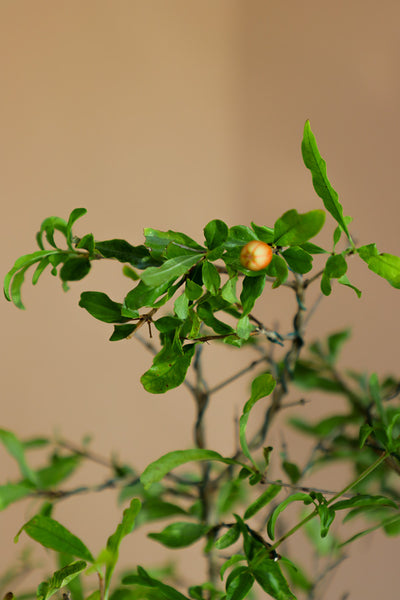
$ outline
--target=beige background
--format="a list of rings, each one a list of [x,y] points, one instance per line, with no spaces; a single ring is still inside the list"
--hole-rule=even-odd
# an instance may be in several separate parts
[[[76,226],[80,235],[92,230],[98,240],[119,236],[141,244],[143,226],[182,230],[201,240],[202,228],[211,218],[221,218],[232,224],[255,222],[270,225],[285,210],[296,207],[300,212],[321,206],[301,160],[300,145],[304,120],[309,118],[346,213],[354,216],[353,232],[360,243],[376,242],[380,250],[399,254],[397,173],[399,158],[399,5],[396,0],[331,2],[314,0],[304,2],[212,1],[0,0],[0,106],[1,274],[5,273],[18,255],[35,250],[34,235],[43,219],[51,214],[66,217],[72,208],[85,205],[90,213]],[[27,312],[2,302],[2,408],[0,425],[24,436],[53,433],[56,429],[77,444],[86,432],[94,435],[93,448],[105,455],[113,452],[140,468],[166,451],[189,446],[193,404],[182,389],[156,398],[143,393],[138,379],[152,359],[136,342],[108,343],[109,328],[94,320],[77,307],[80,291],[99,288],[119,300],[129,288],[117,265],[98,264],[88,279],[63,294],[57,281],[46,275],[35,290],[27,283],[24,292]],[[352,324],[353,338],[343,356],[348,366],[380,373],[398,372],[398,292],[356,263],[350,277],[365,292],[361,301],[348,289],[339,289],[321,304],[310,325],[309,339]],[[321,599],[338,600],[346,590],[354,600],[377,598],[384,578],[387,597],[399,588],[398,541],[374,536],[353,546],[351,557],[340,566]],[[108,492],[92,506],[91,497],[60,504],[55,515],[98,552],[119,517],[114,505],[115,493]],[[232,450],[232,416],[247,395],[245,381],[234,392],[217,394],[209,412],[209,446],[226,453]],[[1,564],[7,567],[18,550],[11,538],[35,507],[19,504],[0,514]],[[293,305],[285,290],[269,293],[259,309],[262,320],[286,324]],[[210,347],[206,359],[211,382],[231,373],[240,358]],[[160,547],[143,539],[132,542],[126,561],[146,563],[145,553],[161,558]],[[17,476],[13,463],[0,448],[1,481]],[[101,481],[106,475],[100,468],[84,474],[85,481]],[[184,551],[187,579],[198,550]],[[316,402],[310,412],[330,411]]]

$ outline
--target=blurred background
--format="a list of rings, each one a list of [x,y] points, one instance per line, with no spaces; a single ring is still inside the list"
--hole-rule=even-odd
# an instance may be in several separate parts
[[[0,110],[1,274],[5,274],[19,255],[35,250],[34,236],[45,216],[55,215],[66,218],[73,208],[85,206],[89,213],[75,226],[78,235],[92,231],[96,239],[125,238],[133,244],[142,243],[144,226],[182,231],[201,241],[204,224],[217,217],[232,225],[254,222],[270,226],[289,207],[302,212],[321,207],[301,158],[300,147],[304,122],[308,117],[345,212],[353,217],[352,233],[359,244],[375,242],[380,250],[399,255],[397,174],[399,158],[400,48],[399,26],[400,6],[396,0],[336,2],[316,0],[282,3],[260,1],[108,0],[0,0]],[[78,445],[85,434],[93,434],[92,448],[103,456],[115,455],[139,468],[171,449],[190,447],[194,405],[182,389],[160,397],[145,394],[138,379],[151,363],[151,356],[135,340],[109,344],[110,328],[91,318],[77,306],[81,290],[101,290],[120,300],[130,287],[118,264],[96,264],[89,277],[64,294],[58,280],[45,275],[36,290],[27,282],[24,291],[25,313],[2,301],[1,381],[3,394],[0,426],[24,437],[60,434]],[[321,303],[309,325],[308,340],[351,326],[353,335],[343,354],[342,363],[357,370],[398,375],[399,293],[358,263],[351,267],[350,280],[365,292],[360,300],[348,288],[338,289]],[[324,588],[323,600],[339,600],[348,591],[351,598],[376,599],[384,578],[387,597],[394,594],[400,583],[397,565],[398,541],[375,534],[357,543]],[[95,498],[83,497],[59,504],[55,517],[82,537],[96,555],[119,519],[114,491]],[[208,446],[222,452],[232,452],[233,417],[246,399],[248,382],[243,381],[232,391],[216,396],[208,418]],[[11,540],[34,507],[18,503],[0,514],[0,561],[5,570],[21,550]],[[294,306],[287,289],[268,293],[256,310],[263,321],[288,326]],[[230,349],[228,356],[218,348],[207,347],[206,375],[213,384],[234,371],[243,359]],[[130,545],[129,564],[163,559],[162,548],[144,538]],[[0,447],[1,482],[17,477],[14,464]],[[198,548],[183,552],[186,576],[194,566]],[[86,482],[101,482],[104,472],[98,467],[85,472]],[[317,241],[329,244],[334,225]]]

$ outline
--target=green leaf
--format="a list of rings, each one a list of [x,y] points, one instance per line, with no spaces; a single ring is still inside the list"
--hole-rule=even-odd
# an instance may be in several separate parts
[[[325,221],[325,212],[322,210],[313,210],[303,214],[299,214],[295,208],[286,212],[275,222],[274,229],[274,244],[281,246],[297,246],[307,241],[311,238],[317,235],[323,226]]]
[[[304,274],[308,272],[312,269],[313,258],[308,252],[304,250],[299,246],[293,246],[281,253],[287,262],[291,270],[295,272],[300,274]]]
[[[206,245],[209,250],[212,250],[223,244],[226,240],[228,236],[229,229],[225,222],[217,219],[211,221],[206,225],[204,229],[204,233],[206,241]]]
[[[241,247],[248,242],[252,240],[256,240],[257,236],[249,227],[241,225],[237,225],[239,226],[234,226],[229,229],[229,233],[228,238],[225,244],[225,248],[234,248]]]
[[[386,506],[391,507],[397,509],[398,505],[392,500],[384,496],[376,496],[361,494],[349,499],[342,500],[330,505],[330,508],[335,511],[347,509],[358,508],[366,508]]]
[[[385,411],[382,402],[380,387],[378,377],[376,373],[372,373],[369,379],[369,391],[372,399],[376,406],[378,414],[382,420],[385,425],[387,422]]]
[[[80,560],[72,563],[54,572],[52,577],[47,581],[42,582],[38,587],[36,596],[37,600],[47,600],[57,592],[57,591],[66,586],[85,569],[87,565],[85,561]]]
[[[242,287],[242,291],[240,295],[240,301],[242,305],[243,312],[243,316],[247,315],[251,312],[258,297],[260,297],[262,293],[265,286],[266,281],[265,274],[257,277],[244,277]]]
[[[94,255],[95,249],[95,243],[94,239],[93,234],[90,233],[83,236],[76,244],[76,248],[80,249],[84,249],[88,251],[88,252],[91,257]]]
[[[181,246],[184,249],[191,249],[198,252],[203,252],[206,250],[187,235],[180,232],[176,232],[171,230],[165,231],[156,230],[151,228],[145,228],[144,232],[146,240],[146,245],[150,251],[151,255],[155,258],[159,260],[165,255],[165,251],[168,246],[172,244],[177,246]]]
[[[69,217],[67,225],[66,232],[67,243],[70,249],[72,249],[72,227],[75,222],[80,218],[87,213],[87,209],[83,208],[75,208],[71,213]]]
[[[282,467],[285,472],[289,477],[292,484],[296,484],[299,480],[301,478],[302,474],[298,466],[295,464],[291,462],[287,461],[283,461],[282,463]]]
[[[203,255],[196,252],[195,254],[178,256],[165,261],[160,267],[151,267],[147,269],[142,273],[141,278],[145,285],[152,287],[161,286],[167,282],[171,282],[185,274],[197,263],[202,259]]]
[[[361,449],[364,445],[370,435],[373,431],[373,427],[367,424],[365,424],[361,426],[359,434],[359,443]]]
[[[333,364],[335,363],[344,344],[350,337],[351,333],[350,328],[342,331],[337,332],[328,336],[327,341],[329,356],[330,363]]]
[[[216,295],[218,293],[221,283],[221,279],[219,274],[214,264],[208,261],[204,261],[202,264],[202,276],[204,284],[206,288],[212,295]]]
[[[240,527],[236,524],[229,528],[227,532],[220,537],[215,543],[215,547],[220,550],[224,549],[235,543],[239,539],[240,535]]]
[[[6,275],[4,281],[4,286],[3,288],[5,297],[8,301],[12,300],[10,293],[10,288],[13,279],[16,273],[22,269],[25,269],[37,262],[39,262],[46,257],[59,254],[59,250],[42,250],[30,254],[24,255],[18,258],[15,262],[13,266],[10,270]],[[20,308],[22,306],[17,306]]]
[[[190,279],[187,279],[185,285],[185,293],[189,300],[194,301],[198,299],[202,296],[203,292],[203,287]]]
[[[278,517],[289,504],[296,501],[301,501],[305,504],[309,504],[313,501],[309,494],[301,492],[292,494],[288,497],[277,506],[271,514],[267,524],[267,528],[268,534],[271,540],[274,540],[274,535],[275,525]]]
[[[269,503],[272,499],[276,497],[282,488],[282,486],[277,484],[271,484],[246,510],[244,516],[245,521],[250,518],[256,514],[260,510]]]
[[[57,486],[58,484],[66,479],[76,471],[82,461],[82,456],[76,454],[65,456],[61,456],[55,453],[53,454],[49,465],[37,471],[38,485],[41,489],[46,489]]]
[[[299,245],[302,249],[310,254],[326,254],[329,252],[328,251],[310,242],[304,242],[306,243]]]
[[[28,465],[26,459],[24,446],[20,440],[11,432],[0,428],[0,442],[2,442],[8,453],[16,460],[22,476],[24,478],[34,485],[38,485],[38,479],[36,474]]]
[[[195,344],[184,344],[182,354],[177,353],[168,348],[163,349],[153,358],[153,364],[148,371],[143,374],[140,380],[146,391],[156,394],[163,393],[179,386],[184,380],[194,354],[195,348]]]
[[[245,405],[239,423],[239,437],[240,443],[243,453],[251,462],[258,471],[257,466],[249,451],[246,438],[246,431],[248,419],[252,408],[258,400],[269,395],[273,390],[275,388],[276,382],[270,373],[265,373],[258,376],[252,381],[250,398]]]
[[[59,231],[67,238],[67,223],[62,219],[58,217],[48,217],[42,222],[41,227],[39,231],[36,235],[36,240],[40,249],[44,251],[44,247],[42,239],[44,234],[45,232],[47,241],[53,248],[58,248],[54,240],[54,234],[56,230]]]
[[[281,571],[279,564],[275,561],[267,558],[259,558],[257,555],[250,563],[250,569],[257,582],[266,593],[276,600],[296,600],[296,598],[291,592],[287,582]]]
[[[264,226],[259,226],[254,223],[254,222],[251,222],[252,229],[253,229],[259,240],[260,240],[268,244],[272,244],[274,240],[274,229]]]
[[[319,152],[316,141],[310,126],[308,119],[305,124],[302,144],[301,148],[304,164],[311,172],[313,185],[316,192],[323,201],[325,207],[337,222],[345,233],[351,243],[351,239],[343,213],[342,207],[338,199],[338,195],[331,185],[327,177],[326,164]]]
[[[361,299],[362,292],[358,288],[351,284],[347,276],[348,275],[344,275],[338,279],[338,282],[342,285],[346,286],[350,288],[355,292],[359,299],[360,297]]]
[[[247,570],[237,574],[239,575],[229,582],[227,589],[226,600],[242,600],[247,597],[254,583],[254,578],[252,574]]]
[[[285,282],[288,276],[288,268],[285,260],[281,256],[274,254],[271,262],[266,270],[267,275],[271,277],[276,277],[276,281],[274,282],[272,286],[274,289],[278,287]]]
[[[337,254],[329,257],[326,263],[324,270],[323,276],[321,280],[321,290],[324,295],[330,295],[331,291],[331,287],[330,280],[334,278],[338,279],[345,275],[347,268],[347,262],[342,254]]]
[[[191,449],[187,450],[180,450],[167,453],[146,467],[140,478],[141,482],[146,489],[152,484],[156,483],[172,470],[186,463],[196,461],[213,461],[222,462],[228,464],[241,464],[233,459],[225,458],[215,451],[203,449]]]
[[[41,515],[36,515],[22,527],[19,533],[24,530],[28,536],[38,542],[43,546],[57,551],[66,553],[89,562],[94,562],[93,556],[83,542],[69,531],[62,525],[58,522],[48,517]],[[18,539],[18,533],[16,539]]]
[[[95,244],[96,250],[104,257],[108,259],[115,259],[122,263],[127,263],[136,268],[141,269],[145,269],[151,266],[155,266],[160,263],[152,257],[148,249],[143,245],[133,246],[123,239],[110,239],[112,240],[100,241],[96,241]]]
[[[139,499],[133,497],[128,508],[124,510],[121,523],[117,526],[116,531],[107,539],[107,549],[109,556],[106,567],[105,580],[104,578],[105,593],[107,597],[112,575],[118,560],[119,552],[119,547],[122,541],[122,539],[132,532],[136,518],[141,508],[141,503]]]
[[[138,574],[133,574],[123,577],[122,582],[124,585],[137,584],[147,587],[154,588],[160,591],[164,600],[190,600],[174,588],[163,583],[151,577],[142,567],[138,566]],[[141,595],[141,599],[145,598],[145,596]]]
[[[60,278],[64,281],[77,281],[83,279],[89,272],[91,268],[91,261],[85,256],[73,256],[66,261],[60,270]]]
[[[141,511],[136,521],[137,526],[138,526],[151,521],[168,518],[172,516],[181,515],[187,515],[187,511],[177,505],[170,502],[166,502],[157,497],[150,497],[143,502]]]
[[[36,285],[38,281],[40,276],[44,271],[49,264],[49,259],[50,258],[46,257],[42,259],[41,259],[38,264],[33,274],[32,279],[32,285]]]
[[[340,239],[343,232],[342,228],[339,225],[335,230],[333,236],[333,251]],[[346,216],[345,215],[344,220],[347,226],[352,222],[352,217]]]
[[[182,548],[193,544],[206,534],[209,528],[208,526],[200,523],[184,522],[175,522],[164,528],[162,532],[158,533],[149,533],[148,537],[157,541],[169,548]]]
[[[107,323],[125,323],[131,319],[123,317],[121,315],[122,304],[112,301],[105,293],[87,291],[89,292],[83,292],[80,299],[79,306],[87,310],[94,318]]]
[[[385,253],[379,253],[374,243],[369,245],[360,247],[357,251],[359,255],[367,264],[369,269],[385,279],[395,288],[400,289],[400,257]]]
[[[251,332],[253,331],[254,327],[251,323],[248,315],[244,315],[238,320],[237,327],[237,334],[239,338],[243,340],[247,340],[250,336]]]
[[[132,335],[136,328],[137,328],[137,324],[128,324],[124,325],[116,325],[114,326],[114,330],[111,336],[110,335],[109,341],[119,341],[123,339],[125,339]]]
[[[224,576],[224,575],[227,569],[228,569],[235,564],[239,562],[246,561],[246,557],[244,555],[240,554],[234,554],[223,564],[220,570],[220,576],[222,581]]]
[[[224,300],[230,304],[234,304],[238,302],[236,294],[236,286],[238,279],[238,275],[229,278],[226,282],[221,289],[221,295]]]
[[[155,287],[145,285],[143,281],[140,281],[133,290],[128,293],[124,300],[124,305],[131,310],[136,310],[145,307],[151,307],[159,297],[169,289],[170,285],[169,280]]]
[[[189,299],[186,294],[187,293],[183,293],[175,300],[174,305],[174,310],[175,314],[179,317],[179,319],[183,321],[184,320],[188,317],[189,311]]]
[[[5,509],[9,505],[19,500],[32,494],[33,489],[23,484],[6,484],[4,485],[0,485],[0,511]]]

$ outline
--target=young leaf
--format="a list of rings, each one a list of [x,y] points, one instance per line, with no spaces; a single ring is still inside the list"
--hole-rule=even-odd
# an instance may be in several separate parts
[[[36,285],[38,281],[40,276],[48,265],[49,265],[49,257],[44,257],[46,258],[41,259],[38,264],[33,274],[32,279],[32,285]]]
[[[273,390],[275,388],[276,382],[270,373],[265,373],[256,377],[252,382],[250,399],[245,404],[239,423],[239,437],[240,443],[243,453],[251,462],[258,471],[257,466],[249,451],[246,438],[246,431],[248,419],[252,408],[258,400],[269,395]]]
[[[159,267],[150,267],[142,273],[141,278],[145,285],[152,287],[160,286],[168,282],[172,282],[186,273],[197,263],[202,259],[203,254],[196,253],[189,255],[182,255],[167,260]]]
[[[47,600],[63,587],[67,586],[68,584],[84,570],[85,570],[87,565],[85,561],[81,560],[72,563],[54,572],[52,577],[47,581],[42,582],[38,587],[36,596],[37,600]]]
[[[227,570],[228,569],[232,566],[239,562],[241,562],[246,561],[246,557],[244,555],[240,554],[234,554],[223,564],[220,570],[220,577],[222,581],[224,576],[224,575]]]
[[[321,281],[321,290],[324,295],[330,295],[331,291],[331,287],[330,280],[334,278],[338,279],[343,276],[344,276],[347,270],[347,264],[345,259],[342,254],[337,254],[329,257],[326,263]]]
[[[304,243],[316,235],[322,228],[325,221],[325,212],[322,210],[313,210],[303,214],[299,214],[296,209],[292,209],[283,214],[276,222],[274,226],[274,243],[279,246],[297,246]]]
[[[274,535],[275,525],[278,517],[281,512],[290,504],[295,501],[301,501],[305,504],[309,504],[313,501],[309,494],[301,492],[292,494],[288,497],[277,506],[271,514],[267,524],[267,528],[268,534],[271,540],[274,540]]]
[[[176,522],[165,527],[163,531],[159,533],[149,533],[148,537],[157,541],[169,548],[181,548],[189,546],[197,541],[206,534],[209,528],[208,526],[201,523],[181,522]]]
[[[215,451],[202,449],[191,449],[189,450],[180,450],[167,453],[146,467],[140,478],[141,482],[145,488],[148,488],[150,485],[159,481],[168,473],[179,466],[194,461],[213,461],[222,462],[228,464],[241,464],[233,459],[225,458]]]
[[[358,248],[357,251],[359,255],[367,264],[370,270],[387,280],[395,288],[400,289],[400,257],[385,253],[379,253],[375,244],[369,244],[369,245]]]
[[[274,289],[278,287],[285,282],[288,276],[288,268],[285,260],[280,256],[274,253],[272,260],[270,264],[266,270],[267,275],[271,277],[276,277],[276,281],[274,282],[272,286]]]
[[[351,243],[351,239],[346,222],[343,216],[343,209],[338,199],[338,195],[331,185],[328,179],[326,169],[326,164],[319,152],[315,138],[310,126],[308,119],[305,124],[302,144],[301,148],[304,164],[311,172],[313,185],[316,192],[323,201],[325,207],[337,222],[345,233]]]
[[[80,299],[79,306],[87,310],[94,318],[107,323],[125,323],[131,319],[123,317],[121,315],[122,304],[112,301],[105,293],[99,292],[89,292],[83,292]]]
[[[282,486],[277,484],[271,484],[246,510],[244,516],[245,521],[250,518],[270,502],[274,498],[275,498],[282,488]]]
[[[87,209],[83,208],[75,208],[71,213],[69,217],[66,229],[66,233],[67,243],[70,249],[72,249],[72,227],[75,222],[80,218],[87,213]]]
[[[26,459],[24,446],[20,440],[11,432],[0,428],[0,442],[2,442],[8,453],[16,460],[22,476],[24,478],[34,485],[38,485],[38,479],[36,474],[28,465]]]
[[[69,531],[62,525],[58,522],[48,517],[38,514],[25,524],[17,535],[16,539],[18,539],[19,533],[24,530],[28,536],[38,542],[43,546],[57,551],[66,553],[89,562],[94,562],[93,556],[83,542]]]
[[[206,245],[209,250],[212,250],[223,244],[227,240],[229,230],[227,225],[222,221],[217,219],[211,221],[206,225],[204,229],[204,233],[206,241]]]
[[[124,510],[121,523],[118,525],[116,531],[108,538],[107,545],[107,550],[109,554],[109,557],[107,562],[104,583],[106,598],[108,592],[112,575],[118,560],[119,552],[119,547],[123,538],[131,533],[137,516],[141,508],[141,503],[139,499],[133,497],[128,508]]]
[[[342,285],[346,286],[352,289],[356,294],[358,298],[361,298],[362,292],[358,288],[351,284],[347,276],[348,275],[344,275],[338,279],[338,282]]]
[[[397,509],[398,505],[394,501],[389,498],[385,496],[375,496],[363,494],[358,495],[346,500],[342,500],[330,505],[330,508],[335,511],[347,509],[360,508],[377,508],[382,506],[386,506],[391,507]]]
[[[4,279],[4,286],[3,288],[5,297],[9,301],[13,300],[10,295],[10,286],[14,277],[16,273],[22,269],[25,269],[37,262],[40,262],[43,258],[59,254],[59,250],[41,250],[31,254],[20,256],[15,262],[13,266],[10,270],[6,275]]]

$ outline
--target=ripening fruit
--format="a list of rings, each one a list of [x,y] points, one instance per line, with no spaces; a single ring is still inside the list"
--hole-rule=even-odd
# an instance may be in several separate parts
[[[271,262],[273,255],[272,248],[267,243],[257,240],[252,240],[243,247],[240,254],[240,261],[243,266],[252,271],[258,271],[267,267]]]

